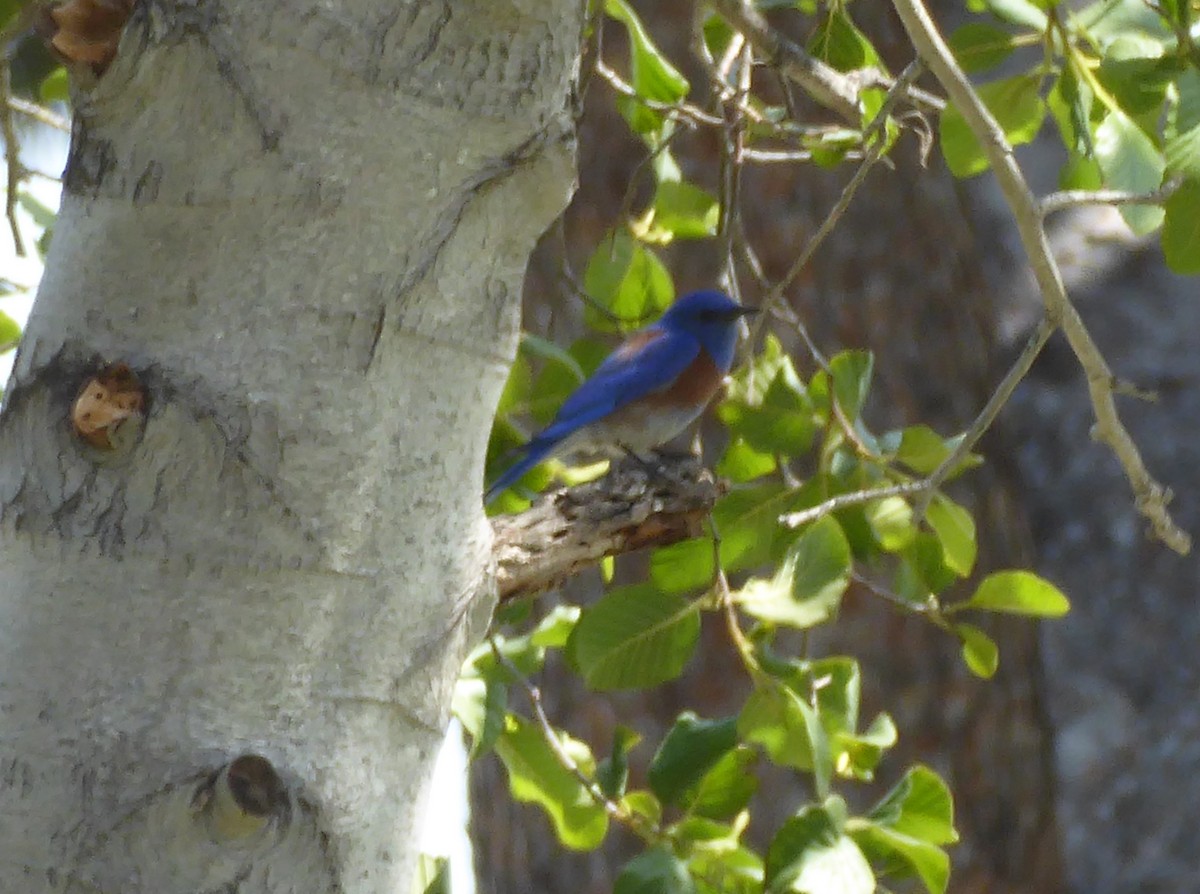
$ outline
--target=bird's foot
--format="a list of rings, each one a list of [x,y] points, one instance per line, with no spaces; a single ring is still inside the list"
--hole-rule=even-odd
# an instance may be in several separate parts
[[[651,478],[665,478],[677,485],[686,484],[690,476],[680,473],[680,466],[689,462],[693,463],[698,462],[698,458],[692,451],[655,449],[643,454],[628,447],[621,447],[627,459],[641,469]]]

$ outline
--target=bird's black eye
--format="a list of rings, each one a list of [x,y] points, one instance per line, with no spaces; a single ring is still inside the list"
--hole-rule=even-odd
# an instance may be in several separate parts
[[[720,316],[718,312],[713,310],[704,310],[699,313],[699,319],[703,322],[711,322],[720,319]]]

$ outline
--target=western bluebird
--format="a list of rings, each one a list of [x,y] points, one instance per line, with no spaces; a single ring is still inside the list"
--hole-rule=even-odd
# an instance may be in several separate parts
[[[699,416],[732,366],[739,318],[758,309],[742,306],[719,291],[697,291],[677,300],[656,323],[632,334],[566,400],[550,424],[519,449],[526,454],[498,478],[487,491],[485,501],[490,502],[538,464],[556,454],[585,453],[608,455],[649,450],[674,438]]]

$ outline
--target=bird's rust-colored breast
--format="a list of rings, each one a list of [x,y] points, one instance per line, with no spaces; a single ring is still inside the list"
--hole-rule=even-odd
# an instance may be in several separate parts
[[[644,399],[650,404],[673,407],[701,407],[709,402],[721,385],[724,375],[707,352],[702,347],[693,361],[670,386],[649,395]]]

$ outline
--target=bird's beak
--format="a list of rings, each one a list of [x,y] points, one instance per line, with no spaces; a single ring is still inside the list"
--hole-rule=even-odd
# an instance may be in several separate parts
[[[760,307],[748,306],[739,306],[734,312],[735,316],[750,316],[758,314],[760,311]]]

